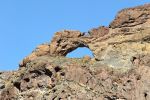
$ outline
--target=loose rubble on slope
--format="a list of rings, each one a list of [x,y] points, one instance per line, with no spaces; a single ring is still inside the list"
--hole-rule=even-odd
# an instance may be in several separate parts
[[[17,71],[5,72],[0,72],[0,100],[150,100],[150,3],[145,5],[132,8],[123,9],[119,12],[114,21],[107,27],[102,26],[89,30],[88,34],[85,34],[79,31],[64,30],[56,33],[50,44],[43,44],[37,47],[29,56],[25,57],[19,65],[19,69]],[[82,58],[70,58],[64,57],[69,53],[78,48],[79,47],[84,47],[88,48],[93,52],[94,58],[91,58],[87,56]]]

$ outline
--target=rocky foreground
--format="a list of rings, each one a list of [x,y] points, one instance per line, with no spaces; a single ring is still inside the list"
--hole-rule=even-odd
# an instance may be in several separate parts
[[[17,71],[4,72],[0,72],[0,100],[150,100],[150,4],[145,5],[132,8],[123,9],[119,12],[116,17],[111,23],[108,27],[101,26],[93,29],[86,33],[86,34],[79,31],[73,31],[67,30],[56,32],[54,37],[50,44],[43,44],[39,46],[28,56],[24,58],[22,62],[21,62]],[[79,47],[87,47],[93,52],[94,58],[90,58],[88,55],[82,58],[70,58],[64,57],[69,53]]]

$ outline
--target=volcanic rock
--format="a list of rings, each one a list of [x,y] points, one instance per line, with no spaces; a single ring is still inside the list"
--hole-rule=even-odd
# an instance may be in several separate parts
[[[102,26],[89,30],[86,34],[76,30],[64,30],[56,33],[50,43],[42,44],[35,49],[29,56],[25,57],[19,65],[19,69],[17,71],[5,72],[0,72],[0,100],[150,100],[150,4],[145,4],[145,5],[124,9],[119,12],[116,17],[111,23],[108,27]],[[85,47],[91,50],[94,56],[93,58],[86,56],[82,58],[67,58],[66,55],[79,47]]]

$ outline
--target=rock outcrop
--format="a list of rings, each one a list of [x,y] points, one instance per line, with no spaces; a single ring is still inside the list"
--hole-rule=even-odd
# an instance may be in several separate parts
[[[86,34],[79,31],[64,30],[56,33],[50,44],[43,44],[39,46],[28,56],[23,59],[19,66],[19,70],[12,72],[0,72],[0,100],[150,100],[150,3],[145,5],[132,8],[123,9],[119,12],[115,19],[109,26],[110,27],[101,26],[88,31]],[[73,59],[64,57],[69,53],[78,48],[79,47],[84,47],[88,48],[93,52],[94,58],[91,58],[87,56],[83,58],[75,58]]]

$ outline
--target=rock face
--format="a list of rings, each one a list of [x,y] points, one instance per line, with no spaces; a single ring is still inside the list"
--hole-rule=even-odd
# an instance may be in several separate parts
[[[87,34],[77,31],[65,30],[56,33],[50,44],[43,44],[39,46],[28,56],[23,59],[18,70],[13,72],[0,72],[0,100],[150,100],[150,3],[145,5],[132,8],[124,9],[119,12],[114,21],[107,27],[101,26],[88,31]],[[84,47],[88,48],[93,52],[94,58],[86,56],[82,58],[75,58],[73,59],[64,57],[69,53],[78,48],[79,47]]]

